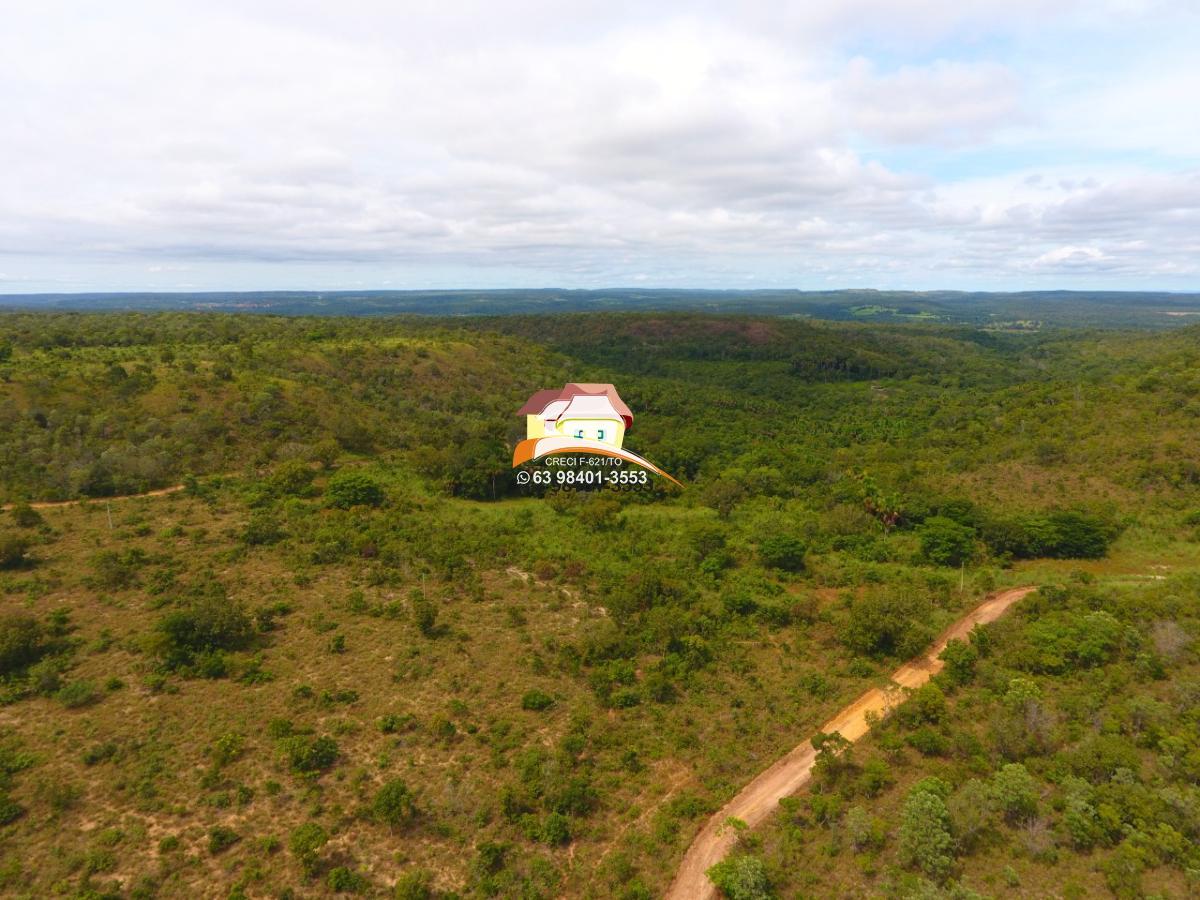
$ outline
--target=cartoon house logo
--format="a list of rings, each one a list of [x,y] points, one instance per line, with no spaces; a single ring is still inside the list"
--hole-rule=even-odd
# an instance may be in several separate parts
[[[622,447],[624,436],[634,417],[612,384],[590,383],[568,383],[561,390],[549,389],[536,392],[518,412],[527,418],[527,438],[519,443],[514,452],[513,467],[552,454],[573,453],[588,453],[610,456],[641,466],[681,486],[680,482],[642,457]]]

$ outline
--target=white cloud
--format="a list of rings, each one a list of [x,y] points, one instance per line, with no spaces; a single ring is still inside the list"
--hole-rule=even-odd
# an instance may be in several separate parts
[[[964,287],[1084,272],[1181,279],[1191,277],[1200,193],[1180,108],[1197,67],[1179,55],[1166,84],[1154,80],[1151,45],[1121,73],[1098,69],[1109,89],[1082,89],[1036,50],[1047,35],[1188,28],[1195,20],[1179,5],[1113,3],[1103,19],[1089,3],[846,0],[835,4],[486,3],[259,2],[56,4],[49,0],[12,11],[0,38],[0,250],[14,282],[136,288],[142,272],[216,287],[328,285],[335,282],[612,284],[639,277],[651,283],[805,283],[814,277],[884,276],[922,286],[934,273],[954,271]],[[1091,160],[1095,147],[1148,156],[1146,163]],[[1111,129],[1097,112],[1109,100],[1120,113]],[[1174,167],[1164,171],[1156,156],[1174,152]],[[1083,247],[1099,256],[1054,256]],[[913,166],[913,153],[940,163]]]

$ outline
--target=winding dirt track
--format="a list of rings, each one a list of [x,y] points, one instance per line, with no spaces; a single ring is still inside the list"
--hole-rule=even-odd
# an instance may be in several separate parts
[[[132,499],[162,496],[178,492],[184,489],[185,485],[177,484],[171,486],[142,493],[111,496],[107,497],[95,497],[58,501],[48,501],[30,502],[30,507],[34,509],[45,509],[80,505],[86,503],[97,503],[107,501],[118,501]],[[16,504],[8,503],[0,506],[0,510],[8,511]]]
[[[666,900],[709,900],[716,897],[716,890],[705,874],[708,869],[725,857],[735,842],[736,832],[724,824],[732,816],[752,827],[757,826],[775,810],[780,799],[791,795],[809,782],[816,755],[809,741],[805,741],[761,773],[706,823],[689,848],[666,895]],[[901,688],[914,689],[924,684],[944,666],[938,657],[951,639],[965,639],[974,626],[996,620],[1011,606],[1035,590],[1035,585],[1001,591],[990,597],[945,631],[922,656],[907,663],[894,672],[887,687],[868,691],[825,723],[819,731],[826,733],[838,732],[849,741],[857,741],[869,731],[868,713],[882,715],[904,699]]]

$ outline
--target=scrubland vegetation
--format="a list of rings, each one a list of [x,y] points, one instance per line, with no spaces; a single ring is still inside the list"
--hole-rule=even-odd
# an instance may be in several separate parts
[[[998,585],[1045,584],[1005,619],[950,647],[945,671],[853,749],[827,737],[814,789],[786,801],[769,829],[748,833],[714,878],[727,896],[1187,895],[1196,871],[1195,650],[1200,522],[1200,333],[1004,332],[677,315],[421,320],[280,319],[248,316],[10,314],[0,325],[0,468],[0,644],[0,885],[11,896],[657,897],[696,830],[736,790]],[[639,493],[522,493],[509,468],[512,442],[524,435],[517,409],[534,390],[571,381],[613,381],[636,417],[626,443],[687,484]],[[103,500],[178,483],[185,489],[156,499]],[[38,509],[27,502],[80,498],[82,505]]]

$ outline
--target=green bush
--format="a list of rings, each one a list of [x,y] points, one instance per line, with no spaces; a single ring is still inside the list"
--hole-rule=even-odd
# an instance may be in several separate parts
[[[372,803],[372,813],[375,820],[392,828],[397,828],[411,823],[418,816],[414,796],[405,783],[399,779],[392,779],[384,784],[377,792]]]
[[[523,709],[533,711],[542,711],[551,707],[554,703],[553,697],[537,689],[534,689],[527,692],[522,696],[521,705]]]
[[[293,830],[289,839],[289,847],[293,855],[297,858],[306,874],[311,878],[319,869],[319,855],[321,850],[329,840],[329,833],[317,822],[307,822]]]
[[[95,585],[110,589],[120,589],[129,587],[136,583],[138,574],[146,562],[146,554],[139,549],[132,548],[124,551],[106,550],[95,554],[92,558],[93,575],[91,580]]]
[[[8,674],[23,669],[41,658],[48,650],[43,627],[33,616],[16,613],[11,613],[0,617],[0,674]]]
[[[249,546],[267,546],[277,543],[287,535],[274,514],[263,511],[256,511],[251,517],[242,533],[242,540]]]
[[[19,567],[26,563],[26,554],[30,543],[22,536],[6,532],[0,532],[0,569],[10,569]]]
[[[227,827],[221,826],[215,826],[208,832],[208,850],[211,855],[217,855],[223,852],[241,840],[240,834]]]
[[[795,536],[781,534],[767,537],[759,545],[759,555],[764,565],[770,568],[791,572],[800,572],[804,570],[807,549],[804,543]]]
[[[706,873],[709,879],[728,900],[772,900],[776,897],[763,861],[757,857],[748,855],[737,855],[725,859],[708,869]]]
[[[20,804],[10,798],[6,793],[0,792],[0,825],[6,825],[22,817],[26,811]]]
[[[370,886],[369,880],[363,875],[344,866],[339,866],[330,871],[327,880],[328,887],[335,893],[345,893],[360,894],[365,892]]]
[[[412,599],[412,611],[414,623],[422,634],[428,637],[436,635],[437,608],[436,603],[419,594]]]
[[[271,493],[280,496],[303,496],[310,493],[310,489],[315,473],[307,464],[299,460],[290,460],[281,464],[267,479],[266,486]]]
[[[550,813],[540,825],[538,836],[541,841],[552,846],[563,845],[569,843],[571,839],[570,824],[566,816],[559,813]]]
[[[62,687],[56,694],[56,698],[65,708],[80,708],[96,702],[99,698],[100,694],[95,685],[90,680],[76,680]]]
[[[15,524],[19,527],[24,528],[33,528],[43,524],[44,520],[40,513],[36,510],[27,502],[21,502],[14,505],[11,510],[11,514]]]
[[[315,738],[299,735],[284,739],[284,750],[289,763],[293,770],[301,773],[310,774],[324,771],[332,767],[339,757],[339,747],[332,737],[324,736]]]
[[[157,650],[168,668],[190,665],[200,656],[222,650],[240,649],[248,643],[254,632],[252,621],[240,602],[227,599],[222,593],[198,597],[181,609],[169,612],[160,620],[156,628],[160,640]]]
[[[384,492],[380,484],[367,474],[351,470],[342,470],[330,478],[326,491],[326,495],[330,505],[338,508],[347,509],[357,506],[378,507],[384,502]]]
[[[415,869],[401,875],[395,884],[393,894],[395,900],[434,900],[434,892],[432,886],[433,876],[425,869]]]

